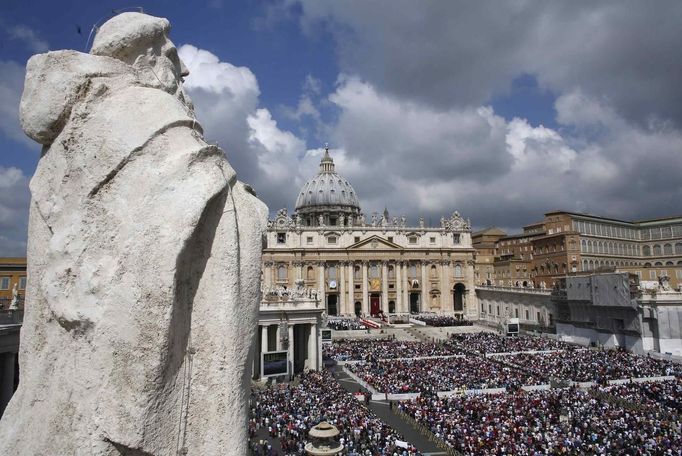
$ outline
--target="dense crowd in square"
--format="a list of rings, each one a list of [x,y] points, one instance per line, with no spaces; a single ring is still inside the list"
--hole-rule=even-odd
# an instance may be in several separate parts
[[[342,387],[329,371],[311,371],[301,375],[298,384],[276,385],[260,390],[253,390],[251,401],[251,418],[249,424],[250,435],[254,437],[258,429],[262,428],[266,430],[271,438],[278,439],[284,455],[306,455],[304,447],[310,429],[321,421],[328,421],[340,431],[340,441],[344,446],[344,454],[368,456],[383,455],[412,456],[421,455],[413,447],[403,448],[397,445],[395,441],[404,441],[403,437],[379,419],[364,405]],[[252,454],[259,454],[259,445],[255,442],[252,446]]]
[[[497,334],[488,332],[482,332],[478,333],[453,334],[448,342],[455,348],[481,354],[494,353],[503,353],[529,351],[562,350],[573,350],[577,348],[575,345],[544,337],[525,336],[521,335],[512,337],[503,337]]]
[[[473,322],[464,319],[459,315],[441,315],[433,313],[420,313],[418,314],[413,314],[411,318],[425,323],[429,326],[437,327],[460,326],[472,326]]]
[[[437,438],[444,441],[462,455],[538,455],[561,454],[600,455],[679,455],[682,451],[682,440],[680,415],[669,416],[651,408],[636,410],[621,407],[598,397],[589,391],[571,388],[509,394],[461,396],[440,399],[433,395],[424,395],[412,401],[400,402],[399,409],[430,429]],[[679,389],[675,400],[679,402]]]
[[[649,357],[636,355],[622,350],[611,349],[613,350],[589,350],[571,351],[537,354],[519,354],[503,357],[505,361],[533,372],[557,379],[581,382],[592,382],[603,383],[608,380],[653,377],[672,375],[680,376],[682,372],[681,366],[670,361],[657,360]]]
[[[525,385],[547,384],[547,379],[540,375],[535,375],[480,357],[458,357],[456,358],[442,358],[399,360],[386,360],[370,361],[347,365],[348,369],[373,388],[381,392],[392,394],[449,391],[464,389],[506,388],[513,391]]]
[[[328,317],[327,326],[332,329],[339,331],[344,330],[363,330],[367,329],[366,325],[360,320],[356,318],[332,317]]]
[[[678,414],[682,413],[682,381],[679,379],[670,380],[655,382],[629,382],[624,384],[603,386],[599,390],[623,402],[628,403],[638,408],[644,407],[652,409],[659,408],[673,414]]]
[[[324,347],[323,356],[340,361],[353,361],[377,359],[414,358],[418,357],[439,356],[448,356],[460,353],[462,352],[449,345],[435,342],[431,343],[407,341],[401,341],[390,339],[376,339],[362,340],[340,339]]]

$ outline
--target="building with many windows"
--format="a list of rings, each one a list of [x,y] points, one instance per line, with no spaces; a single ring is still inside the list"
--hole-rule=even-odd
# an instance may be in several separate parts
[[[456,314],[473,319],[477,317],[478,308],[474,291],[474,250],[471,237],[470,223],[456,212],[449,218],[441,218],[439,226],[429,228],[421,218],[415,226],[409,225],[405,217],[391,217],[386,209],[383,214],[374,214],[367,220],[360,207],[358,197],[350,183],[336,172],[333,160],[326,149],[317,175],[304,184],[297,196],[293,215],[283,208],[269,223],[263,257],[263,277],[265,289],[293,287],[300,279],[302,287],[319,289],[319,299],[328,315],[373,315],[427,311]]]
[[[529,279],[533,286],[551,288],[559,278],[579,273],[616,271],[634,273],[643,281],[657,281],[662,277],[669,277],[671,288],[678,289],[682,283],[682,216],[633,222],[585,214],[562,211],[548,212],[542,221],[525,227],[520,235],[498,236],[495,242],[492,285],[515,286]],[[489,258],[491,245],[484,245],[478,254]],[[478,275],[490,273],[480,269],[486,267],[477,259]]]

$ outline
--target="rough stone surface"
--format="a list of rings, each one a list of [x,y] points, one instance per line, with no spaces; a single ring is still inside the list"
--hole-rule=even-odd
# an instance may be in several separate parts
[[[0,423],[0,455],[247,455],[248,385],[251,347],[257,319],[262,241],[268,209],[238,180],[221,150],[206,143],[181,84],[185,70],[168,38],[168,21],[137,13],[123,13],[103,25],[95,38],[92,55],[66,50],[37,55],[29,59],[21,111],[22,125],[27,135],[45,146],[31,185],[26,308],[20,350],[21,382]]]

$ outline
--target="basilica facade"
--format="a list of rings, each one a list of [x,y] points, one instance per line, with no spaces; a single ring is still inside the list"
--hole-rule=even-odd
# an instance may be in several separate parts
[[[321,306],[328,315],[362,316],[427,312],[458,314],[465,318],[476,319],[478,310],[474,288],[474,249],[472,245],[470,223],[456,212],[447,218],[441,218],[439,227],[426,226],[422,217],[416,225],[409,225],[405,217],[391,217],[386,209],[383,214],[373,214],[367,219],[361,210],[358,196],[350,183],[336,172],[334,163],[327,149],[320,163],[319,173],[303,185],[297,197],[293,214],[282,208],[268,225],[266,245],[263,252],[263,283],[265,291],[284,290],[297,286],[315,289]]]

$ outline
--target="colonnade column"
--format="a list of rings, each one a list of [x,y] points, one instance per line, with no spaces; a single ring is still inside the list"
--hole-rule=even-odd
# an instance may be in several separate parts
[[[454,311],[454,299],[452,291],[450,288],[450,270],[449,266],[450,262],[446,260],[441,262],[442,266],[441,272],[442,276],[441,288],[442,287],[441,293],[442,299],[442,311]]]
[[[280,351],[282,350],[281,331],[281,326],[279,323],[276,327],[276,333],[275,350]]]
[[[396,299],[395,311],[399,314],[402,310],[402,261],[397,261],[394,266],[395,275]]]
[[[265,284],[268,288],[272,286],[273,282],[272,277],[272,268],[274,264],[273,262],[265,262],[264,265],[265,272],[264,277]]]
[[[362,314],[369,315],[368,282],[368,272],[367,268],[368,268],[367,262],[363,260],[362,263]]]
[[[355,311],[354,286],[354,271],[355,271],[353,262],[349,262],[348,265],[348,305],[347,312],[353,316]]]
[[[339,262],[338,272],[339,302],[339,307],[337,310],[337,314],[345,314],[346,304],[347,301],[346,296],[345,271],[345,262]]]
[[[289,323],[288,328],[288,340],[287,355],[289,362],[289,372],[291,378],[294,374],[294,325]]]
[[[327,311],[326,302],[326,292],[325,275],[324,271],[325,267],[325,263],[321,260],[318,264],[318,286],[320,303],[325,312]]]
[[[382,309],[384,313],[388,313],[388,261],[382,261]]]
[[[428,302],[427,301],[427,279],[428,281],[426,266],[426,262],[422,260],[421,265],[421,306],[420,311],[427,311]]]
[[[317,323],[309,324],[310,330],[308,341],[308,368],[314,370],[318,370],[319,368],[317,360],[318,358],[317,350],[318,346],[317,327]]]
[[[403,284],[402,288],[403,296],[403,312],[409,313],[410,310],[409,297],[408,274],[409,262],[405,262],[403,266],[403,276],[401,280]]]

